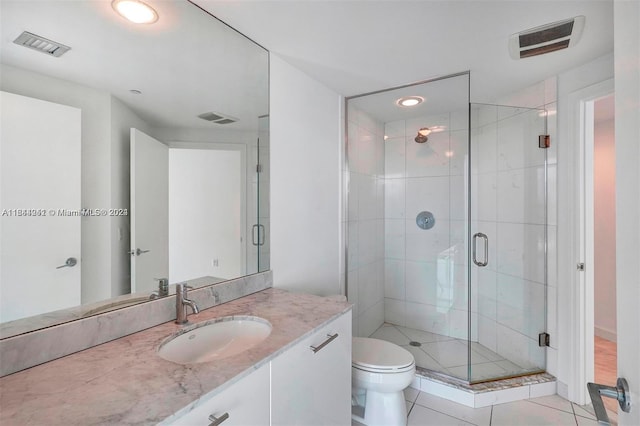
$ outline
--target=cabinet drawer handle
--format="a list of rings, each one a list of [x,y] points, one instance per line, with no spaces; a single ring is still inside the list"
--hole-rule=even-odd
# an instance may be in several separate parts
[[[209,424],[209,426],[217,426],[219,425],[229,418],[229,413],[225,413],[219,417],[215,417],[212,413],[208,418],[212,423]]]
[[[315,353],[319,352],[322,349],[338,337],[338,333],[332,335],[331,334],[327,334],[328,339],[318,346],[310,346],[311,350]]]

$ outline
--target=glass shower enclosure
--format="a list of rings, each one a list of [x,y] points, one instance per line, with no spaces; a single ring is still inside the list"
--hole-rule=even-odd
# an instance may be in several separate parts
[[[411,85],[352,97],[346,100],[346,161],[344,171],[346,202],[346,282],[348,299],[354,304],[354,336],[381,338],[400,345],[414,354],[419,372],[453,377],[469,384],[541,372],[546,369],[545,348],[538,345],[546,326],[547,174],[545,141],[546,113],[540,109],[469,103],[469,72]],[[404,99],[413,99],[415,106],[402,106]]]

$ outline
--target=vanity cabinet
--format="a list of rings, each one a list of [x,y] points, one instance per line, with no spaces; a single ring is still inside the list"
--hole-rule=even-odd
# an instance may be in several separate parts
[[[209,419],[211,415],[219,419],[218,424],[225,426],[268,426],[270,422],[270,402],[269,398],[270,386],[270,365],[266,364],[221,392],[201,405],[169,424],[180,426],[195,426],[216,424],[214,419]],[[222,419],[225,413],[229,415],[227,419]]]
[[[245,426],[342,425],[351,425],[351,351],[352,339],[351,310],[322,327],[311,336],[306,338],[252,373],[233,384],[212,398],[176,420],[161,423],[195,426],[213,424],[210,415],[220,418],[226,412],[230,416],[217,424],[224,426],[240,425]]]
[[[351,312],[347,312],[278,357],[271,362],[271,372],[272,426],[309,425],[347,425],[351,423]]]

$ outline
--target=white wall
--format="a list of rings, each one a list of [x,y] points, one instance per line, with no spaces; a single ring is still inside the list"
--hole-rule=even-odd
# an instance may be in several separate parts
[[[241,151],[209,149],[183,149],[171,148],[169,153],[169,279],[171,283],[183,281],[203,276],[213,276],[221,278],[233,278],[243,275],[241,231],[243,225],[241,211],[245,191],[241,188],[243,179]],[[214,258],[218,264],[214,265]]]
[[[274,272],[274,286],[322,295],[337,294],[341,292],[340,261],[342,254],[342,244],[340,232],[340,152],[341,140],[339,119],[341,115],[340,96],[272,53],[270,62],[271,190],[271,267]]]
[[[614,119],[604,121],[596,121],[594,139],[594,275],[594,317],[595,335],[616,342],[616,242],[615,235],[616,231],[615,210],[615,146]],[[595,101],[596,115],[597,117],[600,101]]]
[[[637,402],[640,397],[640,363],[637,358],[640,351],[640,308],[640,281],[640,224],[638,220],[640,213],[640,143],[640,74],[640,1],[614,1],[615,78],[616,92],[615,104],[616,164],[616,215],[617,233],[616,237],[617,255],[617,308],[619,320],[617,326],[618,350],[618,376],[628,378],[633,407],[630,413],[620,412],[618,420],[621,425],[640,425],[640,406]]]

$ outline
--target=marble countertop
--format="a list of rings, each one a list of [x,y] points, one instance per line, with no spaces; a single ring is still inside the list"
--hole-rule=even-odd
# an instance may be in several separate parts
[[[196,406],[203,395],[209,398],[272,359],[328,322],[351,309],[351,304],[312,295],[293,293],[271,288],[200,312],[189,317],[191,324],[218,317],[234,315],[250,315],[265,318],[274,326],[268,338],[257,346],[230,358],[199,364],[180,365],[164,360],[157,355],[157,347],[166,338],[184,327],[170,322],[25,370],[0,378],[0,422],[3,426],[16,425],[90,425],[101,424],[126,425],[155,424],[188,406]]]

